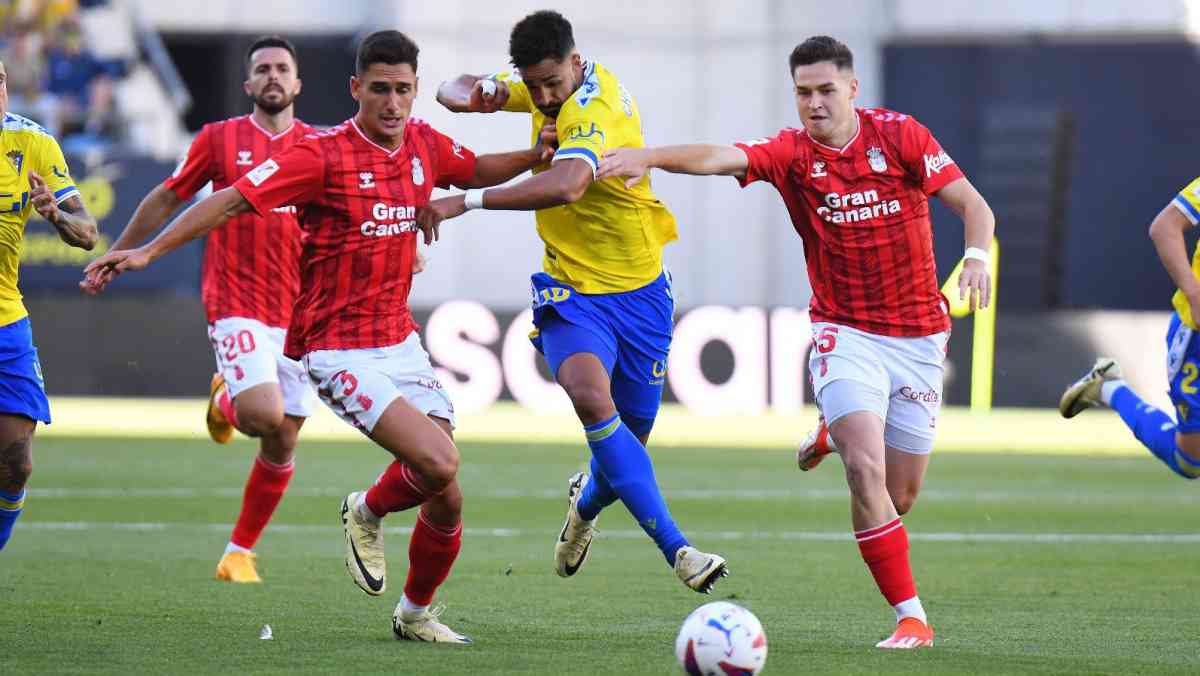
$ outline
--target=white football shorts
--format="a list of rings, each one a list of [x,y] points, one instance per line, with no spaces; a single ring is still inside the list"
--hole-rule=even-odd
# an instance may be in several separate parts
[[[236,398],[238,394],[254,386],[272,382],[279,386],[284,402],[284,412],[288,415],[306,418],[312,415],[316,402],[316,397],[301,363],[283,355],[286,329],[269,326],[257,320],[238,317],[221,318],[209,326],[208,334],[215,353],[218,371],[224,376],[231,397]]]
[[[937,416],[942,400],[944,363],[949,333],[944,332],[922,337],[895,337],[881,336],[843,325],[816,322],[813,326],[814,343],[809,355],[809,371],[818,405],[828,425],[851,412],[868,411],[877,415],[885,424],[885,445],[905,452],[923,454],[932,451]]]
[[[450,399],[434,372],[429,356],[422,346],[418,334],[414,331],[402,343],[376,348],[333,350],[316,350],[305,355],[303,362],[321,400],[339,417],[367,434],[371,432],[386,409],[398,397],[426,415],[447,419],[453,428],[455,423],[454,410]]]

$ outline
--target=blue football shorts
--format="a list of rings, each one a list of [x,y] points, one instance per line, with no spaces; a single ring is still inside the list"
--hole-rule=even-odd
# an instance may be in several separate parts
[[[535,331],[531,338],[535,347],[547,360],[552,374],[556,374],[561,364],[574,353],[590,353],[598,357],[609,373],[614,404],[628,427],[639,437],[649,432],[661,403],[673,326],[674,303],[668,273],[664,273],[651,283],[628,292],[605,294],[584,294],[542,272],[531,277]]]
[[[49,403],[45,393],[41,368],[36,349],[33,343],[30,320],[26,317],[0,328],[0,413],[24,416],[47,424],[51,422]]]

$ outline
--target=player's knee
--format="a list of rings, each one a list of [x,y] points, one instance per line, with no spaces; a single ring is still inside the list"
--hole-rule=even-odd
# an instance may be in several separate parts
[[[843,460],[848,484],[855,493],[873,490],[886,485],[886,468],[882,459],[877,459],[858,454],[848,454],[843,452]]]
[[[616,411],[609,391],[605,388],[590,384],[580,384],[566,389],[579,418],[587,424],[591,424],[603,421],[611,417]]]
[[[9,493],[19,491],[26,484],[32,472],[32,455],[30,451],[31,438],[23,437],[12,441],[0,450],[0,488]]]
[[[891,493],[892,502],[898,514],[902,516],[908,513],[912,508],[917,500],[918,490],[909,487],[905,487],[900,489],[892,490]]]
[[[457,475],[460,459],[458,451],[454,444],[447,439],[444,447],[438,449],[419,469],[425,484],[431,492],[440,494],[454,481]]]
[[[238,409],[238,427],[245,434],[255,437],[262,437],[274,434],[282,425],[284,418],[284,413],[282,407],[264,406],[249,406]]]

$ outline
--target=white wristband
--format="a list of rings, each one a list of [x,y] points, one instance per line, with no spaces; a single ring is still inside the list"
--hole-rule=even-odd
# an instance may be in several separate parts
[[[978,260],[986,264],[990,263],[990,255],[988,251],[977,247],[967,247],[964,253],[963,259],[973,259]]]
[[[486,190],[482,189],[470,189],[465,192],[464,197],[464,205],[466,210],[480,209],[484,207],[483,201]]]

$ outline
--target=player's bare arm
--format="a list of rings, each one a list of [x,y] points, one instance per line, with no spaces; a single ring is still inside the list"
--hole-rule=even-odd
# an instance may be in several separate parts
[[[117,275],[125,271],[143,269],[155,260],[192,240],[202,236],[230,218],[251,209],[249,202],[234,188],[230,187],[216,192],[186,210],[152,241],[136,249],[111,250],[90,263],[85,269],[85,289],[92,293],[99,293]]]
[[[540,143],[531,149],[511,152],[480,155],[476,159],[476,170],[472,180],[456,187],[465,188],[482,188],[495,186],[508,181],[542,163],[550,160],[554,154],[554,149]]]
[[[590,165],[582,159],[565,159],[554,163],[551,169],[511,186],[491,189],[474,197],[478,199],[480,203],[468,205],[466,200],[469,195],[456,195],[432,201],[418,211],[417,221],[427,244],[438,239],[440,222],[459,216],[467,211],[468,207],[496,210],[532,211],[573,203],[581,199],[594,179]]]
[[[115,250],[132,248],[143,243],[166,222],[170,215],[176,211],[184,202],[173,190],[160,183],[140,202],[133,215],[111,248]]]
[[[1186,217],[1169,203],[1154,219],[1149,228],[1149,233],[1161,262],[1177,288],[1183,292],[1188,301],[1192,311],[1192,317],[1200,317],[1200,283],[1192,269],[1185,240],[1185,232],[1192,227]]]
[[[658,168],[673,173],[697,175],[723,175],[745,178],[749,160],[744,152],[735,146],[700,144],[690,144],[649,148],[617,148],[605,152],[599,166],[597,180],[615,176],[627,177],[626,186],[631,188],[645,176],[651,168]]]
[[[965,245],[968,252],[974,249],[988,252],[994,237],[995,225],[994,214],[986,201],[966,178],[958,178],[934,194],[964,221]],[[987,307],[990,302],[991,283],[988,262],[968,256],[964,262],[963,269],[959,279],[960,300],[968,298],[971,311]]]
[[[96,221],[87,211],[78,195],[73,196],[58,204],[41,175],[31,171],[29,175],[31,190],[31,200],[36,211],[56,229],[61,239],[70,246],[90,251],[94,248],[98,238],[98,229]]]
[[[438,89],[436,100],[452,112],[471,112],[490,113],[502,110],[509,97],[509,89],[507,84],[480,75],[462,74],[458,78],[443,82]]]

